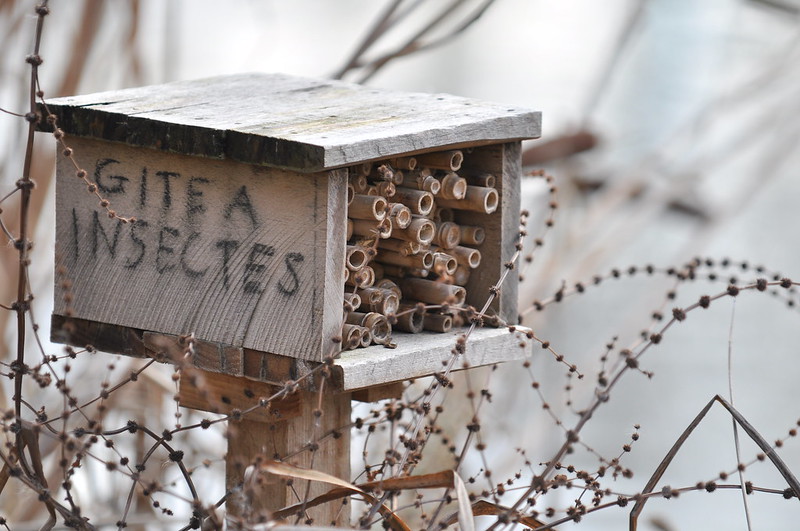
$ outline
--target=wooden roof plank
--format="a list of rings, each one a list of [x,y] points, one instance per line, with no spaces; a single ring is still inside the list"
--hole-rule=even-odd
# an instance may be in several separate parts
[[[336,81],[308,79],[280,74],[240,74],[56,99],[47,104],[59,118],[59,124],[68,133],[192,155],[232,159],[247,163],[271,165],[306,172],[325,170],[389,156],[460,145],[481,144],[539,137],[541,130],[541,116],[539,112],[449,95],[393,92]]]

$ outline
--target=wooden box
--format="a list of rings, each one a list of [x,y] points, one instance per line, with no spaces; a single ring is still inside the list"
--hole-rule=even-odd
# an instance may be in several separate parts
[[[499,206],[494,214],[458,213],[471,225],[480,225],[487,235],[480,249],[483,259],[466,284],[467,302],[480,308],[516,249],[519,210],[520,139],[540,136],[540,113],[451,96],[389,92],[350,84],[280,75],[244,74],[59,99],[48,103],[93,188],[78,179],[72,161],[60,153],[57,172],[56,253],[57,273],[53,325],[54,340],[140,356],[160,347],[171,337],[192,333],[199,343],[194,363],[203,369],[268,381],[291,377],[339,352],[334,339],[342,334],[344,282],[348,224],[349,176],[365,163],[460,149],[464,157],[462,173],[495,175]],[[343,354],[338,364],[355,367],[340,385],[347,390],[432,373],[452,347],[454,333],[436,336],[428,333],[408,337],[395,333],[396,349],[375,346]],[[495,362],[497,358],[481,352],[515,350],[499,357],[520,357],[519,340],[505,330],[487,329],[475,333],[472,364]],[[516,323],[517,277],[510,274],[491,310],[502,320]],[[137,219],[129,224],[110,216],[93,191],[97,191],[118,215]],[[395,366],[391,362],[411,356],[421,361]]]

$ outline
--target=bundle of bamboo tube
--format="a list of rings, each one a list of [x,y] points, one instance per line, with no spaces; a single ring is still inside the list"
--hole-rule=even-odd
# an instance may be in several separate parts
[[[345,316],[342,334],[342,347],[348,349],[375,344],[391,345],[393,329],[414,333],[424,330],[446,332],[462,321],[459,314],[467,296],[466,287],[471,271],[481,266],[480,248],[485,238],[484,228],[474,225],[457,224],[454,220],[453,210],[493,214],[500,205],[495,176],[486,173],[473,175],[459,173],[464,157],[460,149],[395,158],[371,164],[367,163],[349,168],[347,237],[344,306]]]

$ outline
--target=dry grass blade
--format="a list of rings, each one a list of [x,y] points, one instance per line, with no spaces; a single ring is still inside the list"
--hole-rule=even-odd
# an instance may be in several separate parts
[[[786,465],[775,452],[773,448],[741,414],[719,395],[715,395],[688,426],[674,444],[659,465],[642,491],[642,495],[631,511],[629,521],[629,531],[637,531],[638,517],[641,513],[648,498],[648,494],[652,493],[656,485],[661,478],[684,443],[703,419],[715,402],[719,402],[731,415],[734,419],[766,455],[781,474],[794,492],[796,496],[800,496],[800,484]]]
[[[742,428],[767,456],[789,485],[794,492],[795,496],[800,500],[800,484],[789,468],[777,454],[771,445],[744,417],[744,416],[723,398],[718,395],[714,397],[732,416]]]
[[[373,503],[377,501],[374,498],[365,493],[373,490],[393,491],[439,488],[453,488],[455,474],[450,470],[425,475],[397,478],[391,478],[381,481],[368,482],[356,486],[324,473],[302,469],[283,463],[272,461],[263,466],[262,469],[274,474],[335,484],[340,486],[307,502],[304,508],[310,508],[325,503],[346,497],[356,493],[360,494]],[[285,518],[302,509],[303,504],[298,504],[276,512],[273,516],[278,519]],[[387,515],[382,509],[381,514]]]
[[[453,477],[455,485],[455,491],[457,496],[458,510],[458,520],[461,531],[475,531],[474,521],[474,517],[471,505],[469,499],[469,494],[463,481],[459,475],[454,472]]]
[[[277,475],[312,481],[317,481],[335,485],[340,487],[309,501],[285,508],[272,514],[275,519],[282,519],[298,512],[318,505],[354,494],[359,494],[371,504],[380,504],[379,512],[386,520],[387,526],[396,531],[410,531],[409,527],[390,509],[358,487],[350,483],[329,474],[313,470],[299,468],[290,464],[276,461],[269,461],[261,466],[261,470]]]
[[[272,514],[273,519],[278,520],[284,519],[290,516],[319,505],[355,494],[362,496],[369,503],[379,506],[378,512],[385,518],[385,524],[391,529],[395,531],[410,531],[410,528],[390,509],[376,498],[351,485],[351,487],[346,487],[336,488],[324,494],[306,502],[297,504],[277,511]]]
[[[451,470],[446,470],[440,472],[416,476],[412,476],[396,478],[389,478],[384,480],[364,483],[357,486],[366,491],[372,491],[378,489],[384,491],[392,491],[416,489],[445,488],[453,488],[455,473]]]
[[[276,461],[269,461],[261,465],[261,470],[272,474],[306,480],[322,482],[338,486],[361,494],[366,493],[362,489],[346,481],[326,473],[315,470],[300,468],[287,463]]]
[[[509,508],[486,500],[478,500],[471,505],[472,516],[487,516],[508,515],[511,511]],[[534,530],[547,525],[532,517],[526,516],[520,516],[516,521]],[[454,513],[447,518],[443,520],[443,525],[449,526],[456,522],[458,518],[458,513]]]

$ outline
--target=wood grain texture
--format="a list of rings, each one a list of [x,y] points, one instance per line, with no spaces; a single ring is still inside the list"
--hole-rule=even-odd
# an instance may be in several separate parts
[[[332,171],[327,174],[294,174],[281,170],[165,153],[90,139],[73,139],[72,146],[94,183],[119,214],[138,218],[133,225],[109,217],[74,174],[70,162],[60,157],[57,173],[56,248],[57,264],[65,268],[75,298],[70,309],[77,318],[167,334],[184,335],[192,333],[200,340],[319,361],[330,352],[330,338],[337,334],[341,312],[346,220],[346,172]],[[64,315],[67,310],[59,282],[55,295],[55,313]]]
[[[352,393],[352,399],[356,401],[370,403],[388,399],[399,399],[402,397],[405,387],[404,383],[400,382],[396,382],[383,385],[375,386],[357,390]]]
[[[142,358],[151,356],[144,344],[143,337],[144,332],[140,330],[75,318],[68,318],[54,313],[51,317],[50,340],[55,343],[65,344],[81,348],[91,345],[95,349],[106,352]]]
[[[271,385],[234,376],[198,370],[182,374],[179,384],[178,400],[180,406],[213,413],[228,415],[236,411],[242,412],[258,405],[260,399],[272,396],[279,389]],[[250,421],[265,422],[275,422],[299,416],[302,412],[300,394],[294,394],[283,399],[271,401],[268,407],[259,407],[245,414],[244,418]]]
[[[280,74],[260,74],[254,73],[218,77],[51,100],[47,105],[58,117],[58,124],[70,135],[86,136],[171,152],[281,167],[303,172],[312,172],[405,154],[538,137],[541,131],[541,113],[530,110],[447,95],[392,92],[336,81],[309,79]]]
[[[319,448],[314,456],[308,451],[301,451],[286,460],[292,464],[325,472],[350,482],[350,394],[324,394],[320,405],[318,393],[301,393],[300,398],[301,416],[279,422],[267,423],[245,420],[230,423],[228,430],[229,440],[226,458],[226,488],[234,491],[226,506],[229,515],[247,520],[252,523],[257,522],[260,513],[279,509],[300,501],[295,493],[305,495],[306,481],[294,480],[294,490],[286,485],[286,479],[268,474],[261,477],[250,476],[253,480],[242,484],[247,467],[261,459],[282,459],[303,449],[312,441],[318,441]],[[317,525],[349,525],[350,506],[335,502],[310,509],[309,514]],[[330,486],[319,482],[311,482],[310,499],[328,491]],[[316,428],[313,411],[320,406],[323,413]],[[338,430],[339,437],[321,437],[331,430]]]
[[[515,246],[518,241],[520,204],[521,147],[519,142],[511,142],[504,144],[477,148],[466,154],[459,174],[467,177],[484,173],[490,173],[496,175],[496,186],[500,201],[496,212],[489,214],[460,210],[455,211],[455,221],[462,225],[475,225],[484,228],[485,236],[483,244],[474,247],[480,250],[482,257],[479,274],[471,274],[467,285],[467,303],[481,309],[489,294],[490,288],[496,284],[505,269],[504,264],[510,261],[516,250]],[[501,288],[500,296],[496,298],[491,307],[492,312],[508,324],[516,324],[518,320],[518,273],[510,272]]]
[[[396,334],[397,348],[393,349],[377,346],[343,352],[334,365],[338,381],[338,388],[344,390],[355,390],[428,375],[442,371],[446,362],[450,359],[457,339],[464,331],[460,330],[455,333],[444,333],[426,332],[414,334]],[[466,354],[460,355],[455,365],[456,370],[464,369],[464,362],[474,367],[521,359],[531,356],[533,351],[532,343],[519,332],[511,333],[506,329],[484,328],[475,330],[467,344]],[[517,327],[522,333],[527,329]]]

